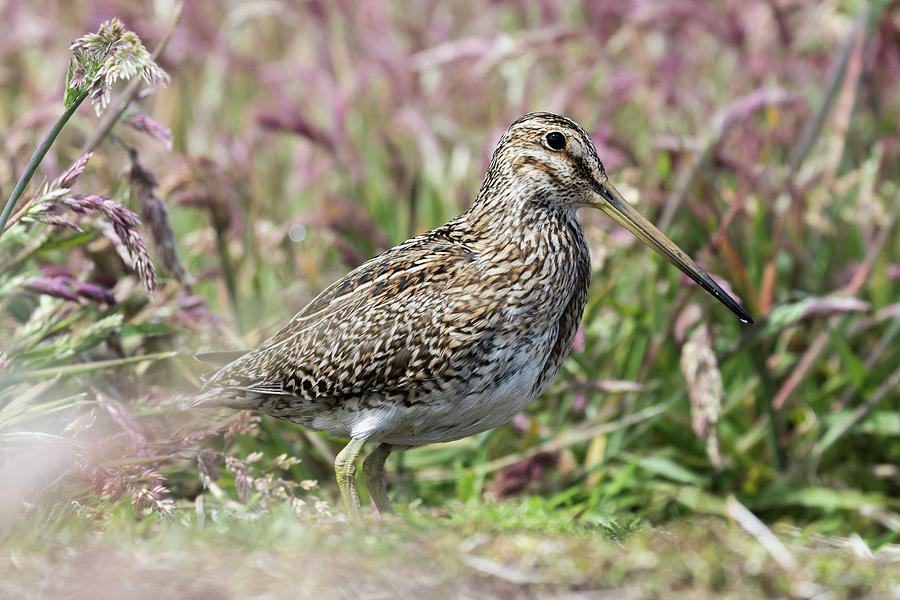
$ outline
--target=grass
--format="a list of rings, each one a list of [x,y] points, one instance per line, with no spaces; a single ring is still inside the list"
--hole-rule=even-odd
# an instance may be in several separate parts
[[[170,520],[150,514],[136,514],[125,504],[106,507],[102,521],[93,516],[45,520],[45,528],[26,530],[4,555],[3,595],[110,597],[125,593],[140,598],[166,593],[182,596],[225,597],[427,597],[431,598],[564,597],[612,594],[616,597],[739,598],[884,598],[896,593],[900,580],[896,566],[900,550],[896,546],[860,557],[858,543],[795,529],[781,534],[796,565],[788,570],[739,528],[717,519],[690,518],[661,528],[618,528],[614,523],[587,525],[564,520],[538,496],[500,504],[451,502],[438,513],[424,509],[401,513],[400,518],[356,528],[328,519],[300,524],[286,509],[256,516],[240,511],[210,511],[200,527],[196,512],[187,506]]]
[[[731,2],[690,6],[519,2],[498,4],[426,2],[413,14],[402,2],[368,0],[359,4],[185,3],[179,21],[175,5],[111,2],[100,16],[90,2],[10,2],[1,10],[15,35],[0,50],[1,190],[13,190],[32,153],[62,110],[70,43],[114,15],[135,31],[170,76],[169,86],[144,95],[141,84],[115,87],[105,116],[78,109],[47,152],[0,237],[0,477],[9,484],[0,502],[7,595],[103,595],[110,589],[148,595],[154,586],[228,596],[255,589],[288,596],[301,578],[313,593],[410,596],[417,585],[434,596],[562,595],[601,590],[623,596],[883,597],[897,594],[896,546],[900,541],[899,437],[900,291],[897,16],[897,3]],[[552,388],[509,425],[465,440],[396,454],[387,463],[389,491],[402,510],[400,521],[369,524],[368,534],[334,521],[332,460],[342,441],[248,414],[183,412],[179,402],[198,388],[204,368],[190,358],[197,351],[252,347],[273,332],[321,288],[371,255],[458,214],[471,202],[502,127],[537,108],[570,114],[589,130],[616,188],[740,297],[760,321],[748,329],[601,215],[581,214],[592,252],[593,282],[581,333]],[[773,531],[792,559],[770,543]]]

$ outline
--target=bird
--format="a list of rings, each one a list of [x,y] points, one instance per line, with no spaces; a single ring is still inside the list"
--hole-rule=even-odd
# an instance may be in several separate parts
[[[334,459],[336,480],[347,514],[355,520],[363,517],[356,476],[364,444],[378,444],[362,461],[363,480],[379,515],[394,513],[383,478],[384,463],[392,451],[461,439],[505,424],[548,388],[571,348],[587,302],[591,273],[589,249],[576,212],[585,207],[603,211],[691,278],[746,323],[754,321],[749,312],[677,246],[628,203],[613,186],[587,132],[572,119],[549,112],[531,112],[514,121],[500,138],[472,207],[440,227],[414,237],[370,259],[326,288],[274,335],[251,351],[215,354],[225,365],[207,378],[191,406],[217,406],[253,410],[349,441]]]

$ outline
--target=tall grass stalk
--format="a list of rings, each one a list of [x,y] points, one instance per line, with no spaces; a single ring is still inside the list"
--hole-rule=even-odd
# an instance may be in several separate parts
[[[74,99],[64,111],[42,140],[31,157],[8,200],[0,216],[0,236],[2,236],[14,208],[23,194],[38,167],[68,121],[81,104],[89,96],[89,90],[84,90],[77,94]]]

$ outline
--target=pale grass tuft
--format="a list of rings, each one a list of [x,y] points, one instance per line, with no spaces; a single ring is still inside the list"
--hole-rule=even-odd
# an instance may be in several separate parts
[[[680,363],[682,372],[687,383],[687,389],[691,404],[692,427],[697,436],[703,440],[709,460],[714,467],[721,468],[722,460],[717,432],[718,421],[721,413],[724,390],[722,378],[712,346],[709,329],[705,322],[700,322],[690,332],[682,347]],[[693,322],[699,321],[700,307],[694,304],[685,309],[684,314],[692,313],[698,317]],[[690,316],[678,321],[691,320]]]
[[[98,117],[109,104],[111,86],[118,80],[128,80],[140,75],[146,83],[164,86],[168,84],[169,77],[155,62],[136,34],[126,29],[123,23],[117,17],[101,23],[97,33],[87,34],[75,40],[69,47],[73,54],[68,73],[64,103],[67,107],[83,93],[88,92]]]

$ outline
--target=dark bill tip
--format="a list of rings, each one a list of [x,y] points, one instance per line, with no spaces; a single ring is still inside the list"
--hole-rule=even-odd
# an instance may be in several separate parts
[[[713,280],[709,274],[626,201],[608,181],[598,182],[599,194],[605,200],[595,205],[665,258],[733,312],[745,324],[751,324],[755,321],[746,309]]]

